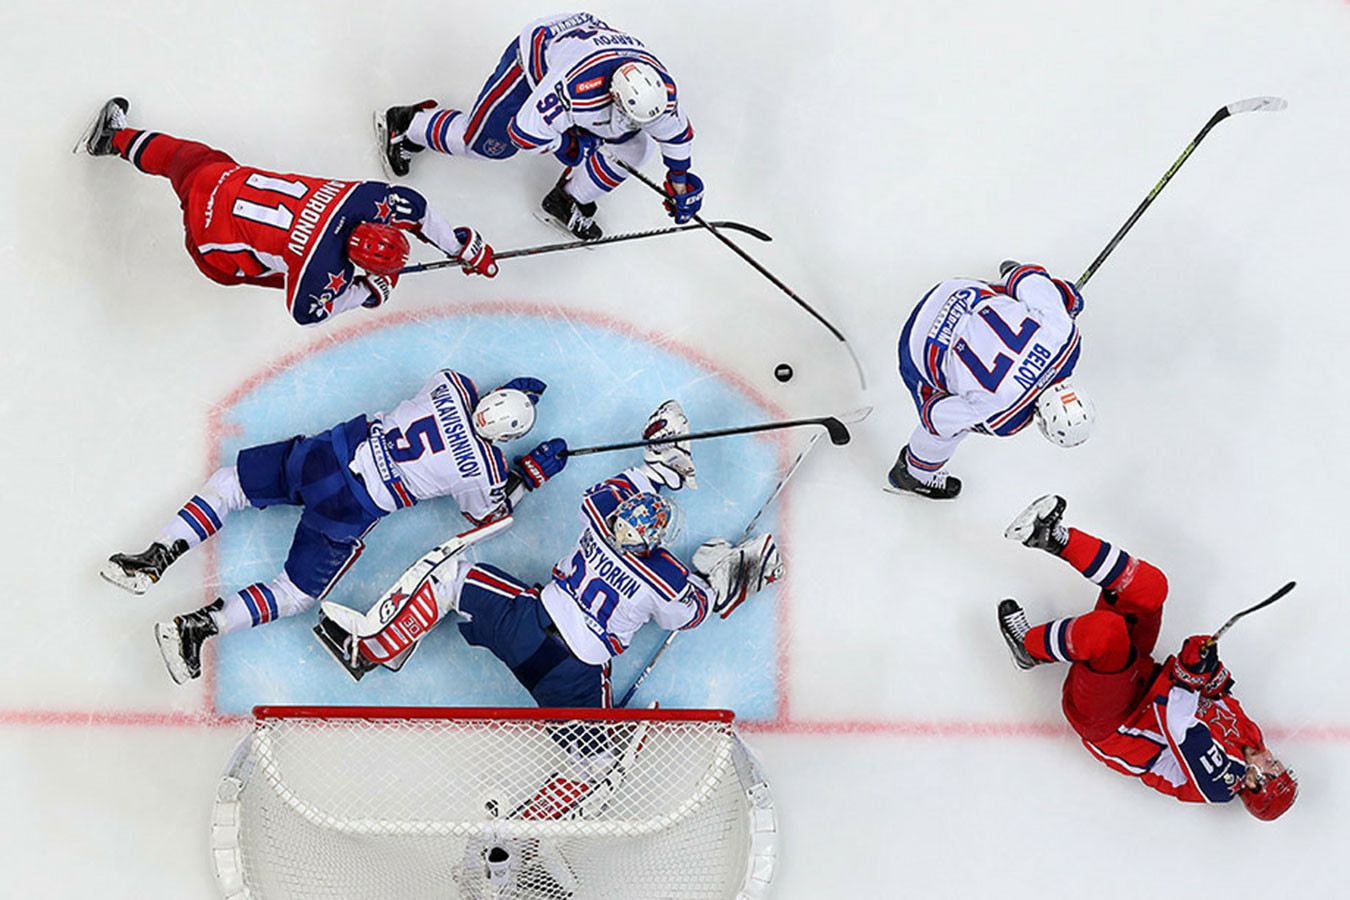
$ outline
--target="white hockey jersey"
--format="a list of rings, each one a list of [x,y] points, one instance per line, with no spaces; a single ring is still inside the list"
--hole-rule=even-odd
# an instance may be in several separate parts
[[[923,427],[938,437],[952,437],[969,430],[1001,436],[1013,435],[1032,420],[1036,397],[1043,388],[1070,376],[1079,358],[1080,336],[1074,321],[1083,301],[1073,284],[1053,278],[1040,266],[1019,266],[1001,285],[963,278],[946,280],[931,290],[914,310],[901,333],[899,349],[901,373],[914,393]]]
[[[452,495],[465,517],[476,524],[510,511],[505,488],[509,469],[501,450],[479,438],[470,419],[480,397],[477,388],[468,377],[448,369],[439,370],[414,397],[399,404],[393,411],[370,416],[370,435],[355,451],[349,468],[361,477],[373,500],[383,509],[390,512],[435,497]]]
[[[541,590],[541,601],[573,654],[586,663],[599,666],[625,650],[637,630],[652,618],[667,630],[694,628],[706,618],[708,608],[707,585],[663,547],[645,557],[623,552],[613,544],[604,520],[624,499],[640,492],[655,492],[659,489],[639,469],[631,468],[589,489],[583,499],[580,516],[585,526],[573,549],[554,566],[552,581]]]
[[[659,143],[667,169],[688,170],[693,130],[687,117],[678,106],[676,84],[665,67],[638,38],[613,29],[589,13],[581,12],[541,19],[524,28],[518,40],[518,56],[532,93],[507,127],[513,142],[522,149],[550,152],[560,147],[562,135],[574,125],[612,142],[634,134],[634,124],[616,114],[607,88],[613,71],[625,62],[636,61],[653,66],[666,83],[668,102],[666,112],[639,129]]]

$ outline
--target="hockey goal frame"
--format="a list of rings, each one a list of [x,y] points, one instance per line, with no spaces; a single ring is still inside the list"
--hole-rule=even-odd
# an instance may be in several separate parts
[[[239,744],[219,782],[213,807],[211,837],[212,862],[222,896],[228,900],[255,900],[259,895],[246,887],[246,854],[241,835],[244,826],[243,789],[258,767],[269,770],[272,730],[287,723],[309,723],[312,728],[331,722],[337,729],[358,721],[381,726],[399,723],[483,723],[484,728],[570,723],[703,723],[725,730],[729,739],[717,751],[693,790],[670,810],[638,819],[563,821],[496,819],[490,825],[493,836],[506,839],[563,837],[622,838],[657,836],[699,812],[725,782],[738,783],[744,795],[744,822],[748,849],[742,882],[731,896],[739,900],[759,900],[767,896],[777,861],[777,817],[772,793],[759,762],[734,731],[735,712],[722,709],[618,709],[281,705],[261,705],[253,708],[254,728]],[[267,778],[267,785],[288,810],[309,824],[336,834],[392,836],[433,834],[453,838],[481,838],[485,831],[484,820],[445,821],[384,819],[335,815],[288,788],[283,779]]]

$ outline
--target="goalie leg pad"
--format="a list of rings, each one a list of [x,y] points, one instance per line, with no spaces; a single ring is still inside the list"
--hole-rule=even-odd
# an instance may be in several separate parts
[[[780,580],[785,574],[785,568],[772,534],[764,534],[750,539],[735,547],[721,538],[707,541],[693,554],[694,569],[706,578],[714,594],[713,610],[726,619],[736,607],[766,586]]]
[[[410,593],[396,591],[382,599],[368,614],[359,635],[361,656],[374,663],[388,664],[420,641],[430,629],[458,607],[457,599],[468,567],[462,559],[453,557],[426,574]]]

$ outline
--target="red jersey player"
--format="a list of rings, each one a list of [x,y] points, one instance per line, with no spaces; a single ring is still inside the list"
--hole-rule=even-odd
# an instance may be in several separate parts
[[[1179,653],[1159,663],[1152,657],[1167,593],[1167,580],[1158,568],[1086,533],[1060,524],[1067,501],[1051,494],[1035,501],[1008,526],[1005,536],[1059,556],[1102,589],[1093,611],[1031,627],[1015,600],[1003,600],[998,609],[999,625],[1016,663],[1025,670],[1051,661],[1071,664],[1063,686],[1063,710],[1068,721],[1093,755],[1115,771],[1140,778],[1147,786],[1185,802],[1222,803],[1239,796],[1250,813],[1262,821],[1278,818],[1293,804],[1297,794],[1297,780],[1266,747],[1260,728],[1249,718],[1231,691],[1233,680],[1208,635],[1187,637]]]
[[[315,325],[356,306],[377,307],[387,300],[409,255],[408,231],[463,262],[465,274],[496,275],[492,250],[472,227],[453,227],[431,208],[423,196],[410,188],[373,181],[344,181],[301,175],[276,173],[240,165],[227,154],[202,144],[127,126],[127,100],[118,97],[107,102],[82,143],[93,156],[119,155],[144,173],[167,177],[181,200],[188,252],[205,276],[224,285],[249,284],[285,289],[288,312],[300,325]]]

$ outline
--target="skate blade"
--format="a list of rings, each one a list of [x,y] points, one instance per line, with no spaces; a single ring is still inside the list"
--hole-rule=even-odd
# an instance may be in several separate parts
[[[182,657],[181,641],[177,625],[172,622],[161,622],[155,624],[155,637],[167,669],[171,677],[176,684],[182,685],[193,679]]]
[[[106,581],[118,587],[137,595],[144,595],[153,581],[146,573],[126,573],[121,567],[114,563],[108,562],[100,570],[99,574]]]
[[[96,130],[101,125],[104,107],[101,106],[81,133],[81,137],[77,143],[72,149],[72,154],[76,155],[83,153],[87,155],[93,155],[88,153],[88,143]]]
[[[1034,501],[1008,525],[1004,532],[1005,538],[1023,543],[1033,532],[1037,519],[1053,511],[1058,501],[1058,496],[1052,494],[1043,496]]]
[[[541,209],[534,209],[533,214],[536,219],[545,224],[571,241],[577,241],[581,240],[577,235],[573,233],[557,220],[545,212]],[[579,248],[588,252],[592,252],[596,248],[591,246],[584,246]]]

